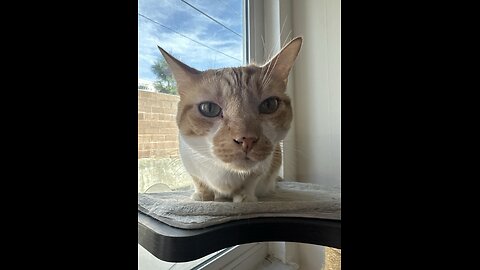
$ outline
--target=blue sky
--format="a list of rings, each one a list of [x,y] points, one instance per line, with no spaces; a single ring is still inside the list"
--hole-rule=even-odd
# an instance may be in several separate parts
[[[208,18],[180,0],[138,0],[138,13],[143,15],[190,38],[231,56],[229,57],[198,44],[138,15],[138,59],[139,79],[154,81],[156,77],[151,71],[152,64],[162,56],[157,47],[159,45],[178,59],[195,68],[201,70],[230,66],[242,66],[242,38]],[[212,17],[242,36],[242,0],[184,0]],[[238,58],[240,61],[230,58]]]

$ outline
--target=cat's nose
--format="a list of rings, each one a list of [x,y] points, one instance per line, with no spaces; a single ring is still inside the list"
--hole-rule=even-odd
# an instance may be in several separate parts
[[[247,153],[252,149],[254,144],[258,141],[258,138],[256,137],[241,137],[234,139],[234,143],[235,142],[242,145],[242,150],[246,153]]]

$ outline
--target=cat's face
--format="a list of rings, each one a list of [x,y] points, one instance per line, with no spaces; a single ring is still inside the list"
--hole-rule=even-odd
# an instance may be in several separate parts
[[[269,158],[280,140],[284,139],[289,129],[292,118],[292,110],[289,97],[285,93],[288,74],[293,64],[301,45],[301,39],[295,39],[270,61],[263,66],[252,65],[244,67],[209,70],[202,72],[192,69],[161,50],[174,75],[181,98],[178,105],[177,122],[182,138],[187,144],[203,156],[207,157],[229,169],[240,172],[246,172],[250,171]]]
[[[189,94],[181,98],[178,107],[177,123],[180,131],[187,143],[199,152],[217,159],[228,168],[243,171],[248,170],[271,155],[275,145],[284,138],[290,126],[292,118],[292,110],[289,97],[284,93],[285,83],[273,81],[266,85],[262,84],[262,69],[258,67],[244,67],[240,68],[230,68],[204,72]]]

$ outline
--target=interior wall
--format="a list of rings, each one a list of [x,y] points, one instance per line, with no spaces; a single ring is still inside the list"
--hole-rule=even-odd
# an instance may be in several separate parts
[[[297,60],[294,71],[295,82],[294,86],[295,92],[295,110],[294,115],[296,124],[297,180],[304,182],[309,182],[338,187],[341,187],[340,172],[340,26],[340,0],[299,0],[292,5],[293,33],[304,37],[302,51]]]
[[[290,75],[287,91],[293,102],[294,118],[292,128],[284,142],[284,150],[285,154],[283,174],[286,179],[320,184],[341,188],[340,168],[340,0],[263,0],[263,6],[261,1],[251,1],[256,5],[255,14],[262,14],[261,19],[256,21],[257,27],[253,31],[256,38],[254,43],[257,59],[261,55],[268,59],[269,50],[278,51],[285,41],[297,36],[304,36],[302,50]],[[294,243],[282,243],[276,242],[269,244],[269,253],[290,265],[298,265],[300,270],[321,269],[325,267],[325,247],[313,245]],[[258,42],[262,35],[264,44]]]
[[[294,105],[296,160],[296,181],[316,183],[341,188],[340,163],[340,137],[341,133],[340,124],[340,94],[340,0],[299,0],[292,4],[292,25],[294,36],[304,36],[302,51],[298,58],[293,71],[295,101]],[[324,269],[325,265],[325,247],[306,244],[297,244],[296,251],[299,270]]]

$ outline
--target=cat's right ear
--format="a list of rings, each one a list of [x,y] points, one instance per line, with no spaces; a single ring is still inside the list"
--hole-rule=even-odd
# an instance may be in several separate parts
[[[177,84],[178,91],[181,95],[185,89],[189,89],[201,73],[201,72],[185,64],[172,56],[159,46],[157,46],[165,59],[172,73]]]
[[[302,45],[303,39],[302,37],[296,37],[283,47],[280,52],[271,59],[264,65],[261,67],[266,69],[269,74],[278,80],[284,81],[286,82],[288,78],[289,73],[293,66],[298,55]]]

